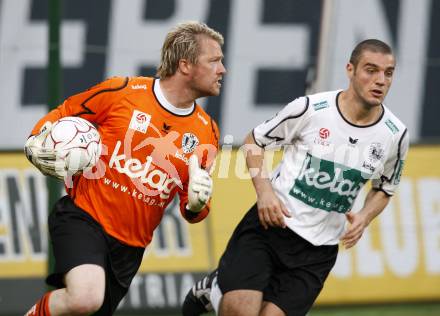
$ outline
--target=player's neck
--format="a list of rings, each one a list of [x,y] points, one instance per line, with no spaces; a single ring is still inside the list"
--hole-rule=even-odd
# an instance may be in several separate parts
[[[183,109],[192,107],[196,98],[194,96],[192,92],[184,83],[184,82],[174,77],[170,77],[168,78],[160,80],[160,87],[165,98],[173,105],[178,108],[183,108]]]
[[[338,101],[339,109],[344,118],[354,125],[361,125],[359,126],[374,124],[381,116],[383,111],[383,107],[379,105],[372,106],[366,104],[360,99],[353,94],[346,90],[342,92],[340,96]]]

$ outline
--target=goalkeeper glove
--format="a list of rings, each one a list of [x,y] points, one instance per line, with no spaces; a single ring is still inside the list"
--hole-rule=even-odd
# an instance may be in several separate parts
[[[187,209],[193,212],[200,212],[208,202],[211,196],[212,192],[213,183],[211,177],[207,171],[199,167],[198,159],[196,155],[192,155],[189,160],[189,175],[188,196],[188,200]]]
[[[59,179],[63,179],[63,176],[56,171],[56,157],[57,159],[56,151],[52,149],[43,148],[43,144],[50,132],[52,127],[52,123],[47,120],[41,128],[38,134],[29,137],[25,144],[24,149],[27,159],[45,175],[53,176]]]

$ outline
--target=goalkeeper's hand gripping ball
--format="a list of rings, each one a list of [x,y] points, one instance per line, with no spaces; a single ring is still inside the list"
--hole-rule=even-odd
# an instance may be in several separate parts
[[[100,135],[96,128],[88,121],[79,117],[64,117],[53,123],[46,122],[41,129],[39,134],[30,137],[26,143],[25,148],[26,157],[44,174],[60,179],[65,179],[66,176],[76,175],[94,166],[99,159],[101,152],[101,140]]]
[[[52,176],[57,178],[61,178],[60,177],[55,170],[56,152],[52,149],[43,147],[43,145],[46,139],[50,133],[53,125],[50,121],[46,121],[40,129],[39,133],[35,135],[30,136],[27,140],[24,147],[24,151],[27,159],[45,175]]]

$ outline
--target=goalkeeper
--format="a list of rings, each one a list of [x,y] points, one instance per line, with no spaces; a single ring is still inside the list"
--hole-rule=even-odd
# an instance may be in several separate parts
[[[114,77],[68,99],[38,122],[25,146],[26,157],[44,174],[59,177],[54,165],[55,153],[41,148],[44,140],[50,132],[52,122],[64,116],[79,116],[97,125],[107,153],[100,158],[93,177],[74,176],[72,187],[67,188],[68,195],[60,199],[55,205],[49,217],[49,230],[55,258],[55,271],[47,277],[46,282],[58,289],[46,293],[25,315],[112,315],[121,300],[127,292],[131,282],[141,263],[145,249],[151,241],[154,229],[159,225],[165,209],[177,193],[180,198],[180,208],[182,216],[191,223],[199,222],[208,215],[212,188],[212,180],[208,172],[214,160],[218,147],[218,129],[215,123],[194,100],[201,97],[219,95],[224,71],[222,48],[223,36],[201,22],[186,22],[178,25],[167,34],[161,52],[161,59],[157,72],[159,78],[135,77],[128,78]]]

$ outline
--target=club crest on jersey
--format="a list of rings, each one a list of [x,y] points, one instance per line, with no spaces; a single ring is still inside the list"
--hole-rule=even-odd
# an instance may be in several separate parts
[[[145,113],[137,110],[134,110],[132,116],[129,126],[129,128],[140,132],[145,134],[147,130],[150,123],[151,117],[151,115]]]
[[[383,144],[375,142],[377,143],[371,143],[368,151],[369,155],[369,157],[368,157],[370,161],[374,162],[378,161],[382,159],[384,155],[384,148],[383,150],[382,145]]]
[[[199,141],[197,137],[194,134],[190,133],[185,133],[182,138],[182,148],[183,152],[187,154],[193,152],[196,147],[199,143]]]

